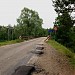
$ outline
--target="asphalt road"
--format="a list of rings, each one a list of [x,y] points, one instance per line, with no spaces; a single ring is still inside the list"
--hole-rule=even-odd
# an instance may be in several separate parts
[[[46,38],[45,37],[41,37],[41,38],[34,39],[20,43],[9,45],[4,46],[0,47],[0,75],[11,75],[7,73],[11,71],[12,71],[13,68],[22,64],[26,64],[28,62],[29,58],[31,58],[33,54],[30,53],[31,51],[35,49],[35,47],[38,43],[43,42]]]

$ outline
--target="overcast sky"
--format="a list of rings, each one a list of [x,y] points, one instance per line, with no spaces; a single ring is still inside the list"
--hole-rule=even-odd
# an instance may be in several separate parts
[[[13,25],[17,23],[16,20],[19,16],[21,12],[21,10],[25,7],[29,8],[30,9],[34,10],[38,12],[40,17],[43,19],[43,24],[44,22],[43,26],[44,28],[48,28],[53,27],[53,23],[55,19],[56,15],[56,11],[55,13],[54,8],[52,5],[52,0],[0,0],[0,25],[6,25],[10,24]]]

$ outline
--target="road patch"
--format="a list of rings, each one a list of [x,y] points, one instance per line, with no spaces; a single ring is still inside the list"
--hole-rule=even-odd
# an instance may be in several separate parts
[[[12,75],[31,75],[31,73],[35,70],[34,66],[30,66],[22,65],[23,66],[19,66]]]

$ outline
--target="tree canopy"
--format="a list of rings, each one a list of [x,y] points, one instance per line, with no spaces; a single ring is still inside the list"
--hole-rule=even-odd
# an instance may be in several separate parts
[[[29,9],[28,8],[24,8],[21,12],[21,14],[17,20],[18,23],[17,26],[20,30],[19,31],[20,35],[31,36],[39,35],[42,28],[43,21],[39,16],[37,12]]]
[[[55,20],[54,26],[55,25],[59,26],[58,27],[57,34],[56,33],[56,38],[55,39],[62,44],[68,47],[72,48],[73,43],[74,45],[74,41],[75,37],[74,39],[75,35],[72,40],[71,34],[73,34],[72,28],[73,30],[74,28],[73,29],[75,22],[75,16],[72,16],[72,15],[75,11],[75,0],[51,0],[53,1],[53,5],[55,10],[58,15],[58,16]]]
[[[48,32],[47,34],[47,29],[42,28],[43,20],[44,19],[40,18],[38,12],[35,11],[25,7],[21,10],[21,13],[17,20],[17,25],[15,25],[12,27],[11,25],[5,26],[0,26],[0,41],[10,40],[14,39],[18,39],[20,37],[18,36],[23,36],[34,37],[35,38],[36,37],[47,36]]]
[[[55,11],[60,14],[60,13],[71,12],[75,12],[75,0],[52,0],[53,2],[53,6],[55,7]]]

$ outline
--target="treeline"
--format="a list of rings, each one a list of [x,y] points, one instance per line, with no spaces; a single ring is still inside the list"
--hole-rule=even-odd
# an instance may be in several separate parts
[[[43,21],[39,16],[39,14],[35,11],[31,10],[27,8],[24,8],[21,12],[21,14],[17,20],[17,25],[15,25],[12,27],[11,25],[5,26],[0,26],[0,41],[11,40],[18,39],[20,35],[21,36],[26,36],[35,37],[33,38],[38,37],[47,36],[48,34],[48,30],[43,28],[42,27]]]
[[[56,17],[54,25],[57,26],[57,30],[55,36],[55,40],[67,47],[74,52],[75,52],[75,25],[74,27],[75,23],[75,14],[73,17],[73,13],[75,13],[75,0],[53,0],[53,5],[55,9],[56,13],[57,11],[58,17]]]

